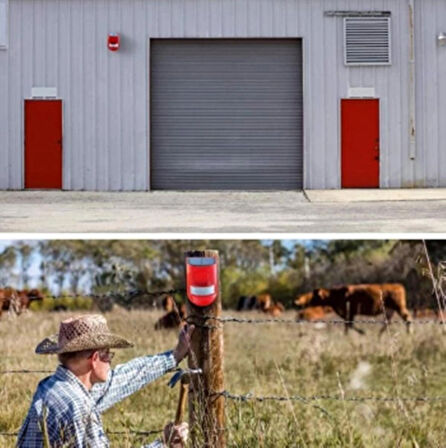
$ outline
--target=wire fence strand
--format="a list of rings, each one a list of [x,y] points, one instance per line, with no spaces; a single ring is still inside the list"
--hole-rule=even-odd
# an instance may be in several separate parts
[[[300,402],[304,403],[322,401],[348,402],[359,403],[364,402],[393,403],[410,402],[417,403],[440,402],[446,401],[446,396],[408,396],[404,397],[371,395],[363,396],[348,396],[337,394],[324,394],[307,396],[297,395],[280,396],[276,395],[255,395],[251,393],[237,394],[225,390],[217,392],[211,392],[210,396],[218,397],[222,396],[226,399],[242,403],[253,401],[261,403],[268,402]],[[349,325],[353,324],[370,325],[401,325],[408,326],[407,322],[399,320],[388,322],[384,320],[370,319],[361,319],[350,321],[339,319],[321,320],[288,319],[278,318],[252,318],[229,316],[222,317],[190,315],[183,319],[187,323],[193,323],[195,326],[212,330],[220,328],[228,323],[245,324],[278,324],[308,326],[333,325]],[[85,297],[96,299],[120,297],[129,302],[142,296],[158,297],[185,293],[185,289],[171,289],[156,291],[148,291],[135,289],[124,292],[115,292],[104,294],[86,294],[55,296],[45,296],[49,298],[54,299]],[[108,431],[108,435],[121,435],[148,436],[161,433],[162,429],[142,430]],[[8,370],[0,370],[0,375],[15,374],[53,374],[52,370],[12,369]],[[410,325],[445,325],[444,320],[428,319],[417,319],[410,321]],[[13,432],[0,432],[0,436],[7,437],[16,437],[19,433]]]
[[[322,324],[333,325],[361,324],[370,325],[392,325],[394,324],[407,326],[408,325],[428,325],[430,324],[443,325],[443,322],[439,320],[429,319],[421,319],[408,322],[399,320],[388,322],[384,320],[368,319],[360,319],[352,321],[346,320],[317,320],[289,319],[267,318],[241,318],[230,316],[222,317],[206,316],[190,315],[184,320],[188,323],[193,323],[197,326],[197,320],[199,326],[203,325],[206,328],[220,328],[218,327],[204,324],[205,322],[212,321],[223,323],[257,324],[276,323],[288,324],[307,325],[318,325]],[[204,322],[202,325],[200,322]]]
[[[143,296],[148,296],[159,297],[167,295],[181,294],[185,293],[185,289],[171,289],[156,291],[149,291],[138,289],[133,289],[126,291],[120,292],[118,291],[106,293],[94,294],[90,293],[86,294],[80,294],[58,295],[60,296],[52,295],[44,295],[44,297],[52,299],[57,300],[65,298],[76,298],[80,297],[96,299],[102,299],[116,297],[125,297],[130,300],[136,297]]]
[[[281,402],[288,402],[297,401],[305,403],[316,401],[357,402],[374,402],[389,403],[412,402],[417,403],[438,402],[442,402],[446,401],[446,396],[425,396],[403,397],[375,396],[371,395],[367,396],[349,396],[333,395],[327,394],[307,396],[295,395],[284,396],[272,395],[254,395],[251,393],[239,394],[235,394],[225,390],[218,392],[211,392],[210,395],[216,397],[222,396],[226,399],[241,402],[255,401],[261,403],[272,401]],[[162,433],[162,429],[155,429],[153,430],[138,430],[116,431],[108,431],[108,435],[123,435],[146,436]],[[0,432],[0,436],[7,437],[16,437],[19,432]]]
[[[157,429],[155,430],[137,430],[115,431],[107,431],[108,436],[109,435],[125,435],[144,436],[148,436],[162,433],[164,431],[161,429]],[[19,433],[17,432],[0,432],[0,436],[7,437],[17,437]]]
[[[446,396],[430,396],[400,397],[378,396],[357,396],[327,395],[299,396],[301,395],[280,396],[274,395],[258,396],[248,393],[242,395],[236,394],[224,390],[224,391],[210,393],[213,396],[222,396],[231,400],[243,402],[252,401],[264,402],[269,401],[277,401],[281,402],[290,401],[300,401],[304,402],[325,400],[329,401],[352,402],[363,402],[367,401],[386,402],[423,402],[446,401]]]
[[[35,370],[23,369],[21,370],[0,370],[0,374],[36,374],[49,373],[51,374],[55,372],[52,370]]]

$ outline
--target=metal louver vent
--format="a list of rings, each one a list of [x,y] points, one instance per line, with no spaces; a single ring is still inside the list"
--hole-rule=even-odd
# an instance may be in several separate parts
[[[344,60],[346,65],[391,65],[391,42],[390,21],[389,17],[373,17],[362,18],[344,17]]]

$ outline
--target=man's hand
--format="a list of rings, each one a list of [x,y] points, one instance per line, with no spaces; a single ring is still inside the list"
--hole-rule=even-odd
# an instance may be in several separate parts
[[[186,357],[189,352],[190,348],[190,342],[192,334],[195,328],[194,325],[185,325],[180,332],[177,345],[173,352],[177,364],[180,363],[183,358]]]
[[[163,442],[167,448],[184,448],[186,444],[188,437],[189,432],[188,423],[184,422],[178,425],[174,425],[174,423],[170,423],[165,426],[163,433]]]

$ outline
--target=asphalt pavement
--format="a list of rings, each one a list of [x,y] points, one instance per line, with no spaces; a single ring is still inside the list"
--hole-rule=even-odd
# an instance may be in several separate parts
[[[431,234],[446,233],[446,189],[422,189],[416,190],[309,190],[305,192],[71,192],[57,191],[0,191],[0,232],[53,233],[65,232],[172,233],[334,233],[418,233]]]

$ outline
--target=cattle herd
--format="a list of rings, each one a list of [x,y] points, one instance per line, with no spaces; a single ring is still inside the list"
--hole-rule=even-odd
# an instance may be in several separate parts
[[[274,317],[278,317],[285,309],[284,305],[280,302],[274,302],[272,299],[270,294],[263,294],[256,296],[241,296],[238,301],[237,308],[238,311],[253,310],[258,310],[270,315]]]
[[[297,320],[314,321],[323,321],[335,314],[345,321],[345,334],[351,329],[364,334],[362,329],[355,326],[354,320],[357,315],[370,316],[376,316],[382,314],[384,317],[381,332],[385,330],[396,312],[405,323],[408,333],[412,330],[412,318],[446,319],[441,312],[437,313],[430,309],[422,309],[414,310],[413,318],[407,308],[406,293],[403,285],[395,283],[385,283],[383,284],[366,284],[338,286],[330,289],[318,288],[310,292],[298,296],[294,302],[298,309],[297,314]],[[0,292],[0,318],[3,312],[7,312],[11,315],[20,315],[29,308],[31,302],[44,300],[44,295],[39,289],[19,290],[12,288],[2,288]],[[285,309],[284,305],[280,302],[273,301],[270,294],[240,296],[237,305],[237,311],[248,311],[255,310],[277,318]],[[154,324],[156,330],[180,327],[184,323],[186,316],[186,304],[177,304],[172,296],[168,295],[162,299],[161,304],[166,313]]]
[[[318,288],[312,291],[298,296],[294,302],[298,309],[297,314],[297,320],[312,321],[323,321],[336,315],[345,321],[345,333],[352,329],[364,335],[364,330],[356,326],[354,322],[356,316],[360,315],[367,316],[374,316],[383,315],[383,323],[380,334],[386,329],[394,314],[398,314],[405,323],[407,331],[411,332],[413,318],[422,318],[442,319],[446,318],[441,312],[436,312],[430,309],[422,309],[414,310],[412,317],[407,307],[406,292],[403,284],[391,283],[378,284],[343,285],[328,289]],[[237,311],[247,311],[256,310],[275,317],[279,316],[285,309],[282,303],[273,301],[270,294],[263,294],[255,296],[240,296],[237,305]],[[155,329],[170,328],[176,328],[183,324],[186,314],[185,305],[177,306],[172,296],[164,298],[163,304],[166,314],[155,323]]]
[[[382,333],[390,322],[395,312],[405,321],[408,332],[412,329],[412,318],[407,308],[406,299],[406,292],[404,286],[400,284],[386,284],[371,284],[347,285],[329,289],[320,288],[316,289],[312,292],[301,295],[296,299],[295,304],[300,307],[315,307],[324,308],[329,307],[339,316],[345,321],[345,333],[352,329],[362,334],[365,332],[354,325],[355,315],[376,316],[380,314],[384,314],[383,326],[380,333]]]
[[[40,301],[44,299],[44,295],[38,289],[24,290],[19,290],[12,288],[4,288],[0,290],[0,318],[3,312],[7,312],[11,315],[20,315],[29,308],[31,302],[36,301]]]

